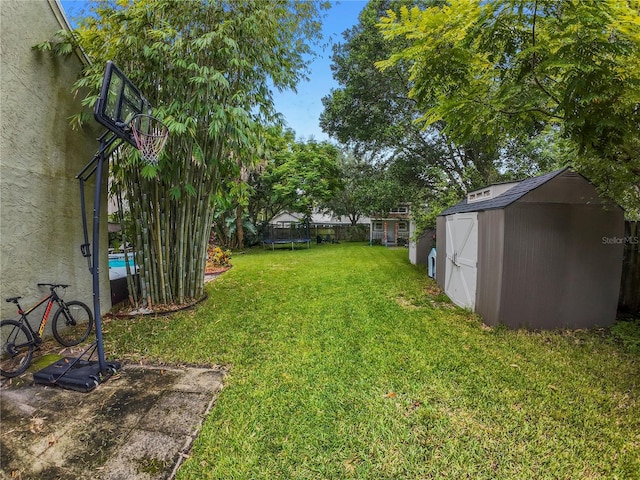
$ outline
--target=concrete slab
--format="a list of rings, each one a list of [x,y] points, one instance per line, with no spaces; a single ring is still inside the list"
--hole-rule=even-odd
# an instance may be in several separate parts
[[[198,433],[204,418],[213,406],[224,381],[225,368],[207,369],[200,368],[124,365],[121,371],[88,394],[33,384],[30,372],[17,380],[5,381],[0,389],[0,471],[8,478],[35,479],[42,480],[64,478],[118,480],[148,480],[172,478],[190,449]]]

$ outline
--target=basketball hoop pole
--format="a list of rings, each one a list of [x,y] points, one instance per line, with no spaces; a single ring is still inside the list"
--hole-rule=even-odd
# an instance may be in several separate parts
[[[146,162],[156,164],[168,136],[168,128],[159,120],[151,116],[151,106],[138,89],[111,60],[107,62],[99,97],[94,105],[94,119],[108,130],[99,138],[100,148],[93,158],[77,176],[80,182],[84,243],[81,247],[82,253],[88,260],[89,269],[92,275],[94,315],[96,327],[96,341],[99,360],[100,376],[108,378],[109,371],[115,371],[111,364],[105,362],[101,319],[99,261],[100,209],[102,194],[104,163],[121,144],[126,142],[139,150],[141,158]],[[84,182],[95,173],[95,180],[91,252],[88,237],[84,190]]]
[[[99,137],[99,149],[92,159],[76,177],[80,184],[80,189],[84,242],[81,246],[82,255],[87,258],[88,267],[92,276],[93,308],[96,330],[96,341],[77,358],[66,357],[34,374],[34,382],[87,392],[92,390],[121,368],[118,362],[106,362],[105,358],[102,325],[100,294],[100,218],[103,187],[104,165],[112,154],[125,141],[141,151],[141,157],[144,161],[157,163],[160,152],[168,135],[168,130],[161,121],[151,117],[151,107],[134,84],[117,68],[113,62],[108,60],[99,97],[94,106],[94,119],[108,130]],[[85,182],[95,174],[92,232],[92,246],[89,242],[85,197]],[[90,360],[97,349],[98,361]],[[89,360],[81,360],[90,351]],[[134,123],[131,119],[138,117],[138,122]],[[133,127],[138,129],[132,134]],[[146,123],[141,121],[146,118]]]
[[[92,278],[94,316],[96,332],[96,340],[100,373],[104,376],[109,375],[110,372],[105,359],[101,318],[99,262],[100,254],[99,248],[100,216],[104,164],[113,151],[112,147],[116,141],[123,141],[113,133],[106,132],[99,138],[100,144],[99,150],[92,159],[76,177],[80,182],[82,216],[85,242],[81,247],[83,256],[87,257]],[[95,183],[94,194],[91,254],[89,248],[84,193],[84,183],[95,173]],[[105,154],[110,150],[109,156]]]

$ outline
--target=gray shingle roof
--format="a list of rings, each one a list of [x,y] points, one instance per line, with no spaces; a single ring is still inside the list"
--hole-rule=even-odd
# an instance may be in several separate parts
[[[569,169],[564,168],[540,176],[524,180],[502,194],[494,198],[469,204],[466,198],[459,203],[441,212],[438,216],[445,216],[460,213],[498,209],[505,207],[516,201],[528,193],[549,181]]]

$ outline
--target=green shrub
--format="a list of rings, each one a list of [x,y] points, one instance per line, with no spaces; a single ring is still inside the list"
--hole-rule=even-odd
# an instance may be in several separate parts
[[[214,246],[210,245],[208,249],[207,256],[207,266],[218,267],[226,267],[231,266],[231,251],[223,249],[218,246]]]

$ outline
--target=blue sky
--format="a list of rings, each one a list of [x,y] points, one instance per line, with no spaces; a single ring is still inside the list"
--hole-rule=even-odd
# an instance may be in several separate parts
[[[309,82],[302,82],[298,85],[297,94],[290,92],[274,92],[275,102],[277,110],[283,114],[289,127],[293,129],[299,139],[308,139],[312,137],[318,140],[325,140],[329,138],[321,131],[319,124],[319,117],[323,108],[321,98],[329,94],[330,90],[337,87],[330,70],[332,47],[334,43],[343,41],[342,32],[357,23],[359,14],[366,4],[366,0],[341,0],[332,2],[332,8],[326,12],[326,17],[323,22],[323,34],[325,38],[322,43],[329,43],[324,49],[319,48],[317,52],[319,56],[311,65],[311,73]],[[61,0],[62,5],[70,21],[79,16],[86,7],[86,0]]]

